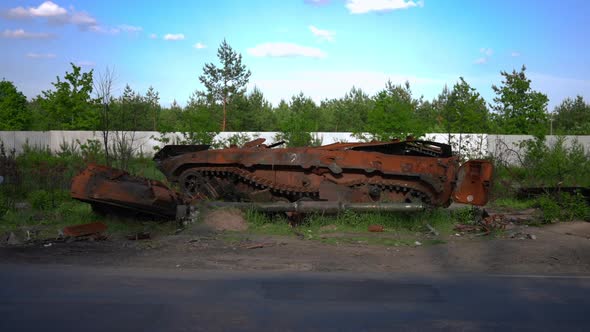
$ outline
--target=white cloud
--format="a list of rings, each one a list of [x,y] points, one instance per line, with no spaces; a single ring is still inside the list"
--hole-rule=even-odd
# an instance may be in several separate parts
[[[122,31],[118,28],[112,28],[99,25],[93,25],[86,28],[90,31],[98,33],[115,35],[120,33]]]
[[[158,38],[157,34],[152,33],[152,34],[149,35],[149,38],[152,39],[157,39]]]
[[[69,18],[68,23],[84,27],[96,26],[98,23],[96,19],[87,13],[85,12],[72,12]]]
[[[119,29],[122,31],[130,33],[135,33],[140,32],[144,29],[142,27],[138,26],[129,25],[123,24],[124,25],[119,25],[118,28]]]
[[[481,57],[477,59],[473,62],[476,64],[486,64],[488,62],[488,58],[486,57]]]
[[[7,16],[13,18],[41,17],[53,17],[64,16],[68,13],[66,9],[56,4],[51,1],[46,1],[37,7],[30,7],[26,8],[20,7],[13,8],[8,10]]]
[[[173,41],[184,40],[185,38],[184,34],[178,33],[180,34],[166,34],[163,39],[166,40]]]
[[[27,7],[29,8],[19,7],[13,8],[3,13],[4,17],[15,19],[40,18],[46,19],[48,23],[62,25],[70,24],[78,27],[83,30],[98,32],[118,33],[121,28],[109,28],[101,26],[96,18],[84,11],[77,11],[72,7],[68,9],[62,7],[51,1],[46,1],[37,7]]]
[[[389,11],[412,8],[413,7],[424,7],[424,1],[402,0],[347,0],[346,6],[351,14],[363,14],[371,12],[380,12]]]
[[[305,57],[320,58],[324,58],[328,55],[321,50],[317,48],[302,46],[297,44],[291,43],[264,43],[256,46],[247,50],[248,54],[257,57],[296,57],[300,56]]]
[[[192,46],[197,49],[202,49],[207,48],[207,45],[203,44],[200,42],[197,43]]]
[[[489,61],[490,57],[494,54],[493,49],[489,48],[480,48],[480,53],[484,55],[483,56],[479,58],[477,58],[474,62],[474,64],[485,64]]]
[[[490,48],[480,48],[480,53],[484,54],[485,56],[489,57],[493,55],[493,50]]]
[[[36,8],[32,7],[29,8],[29,12],[34,16],[41,17],[49,17],[65,15],[68,11],[66,9],[59,6],[51,1],[44,1],[40,6]]]
[[[48,39],[56,37],[52,34],[48,33],[42,33],[26,32],[25,30],[21,29],[17,29],[13,30],[4,30],[1,35],[3,38],[18,39]]]
[[[56,58],[56,55],[52,53],[28,53],[27,52],[26,57],[34,59],[47,59]]]
[[[511,56],[514,57],[519,57],[521,55],[520,52],[513,51],[512,53],[511,51]]]
[[[334,40],[334,36],[336,33],[332,31],[324,30],[318,28],[310,24],[309,28],[312,33],[313,34],[321,40],[326,41],[333,42]]]

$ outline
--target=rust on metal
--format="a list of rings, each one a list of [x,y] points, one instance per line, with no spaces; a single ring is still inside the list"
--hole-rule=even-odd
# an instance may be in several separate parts
[[[64,236],[72,237],[76,237],[87,236],[96,234],[101,233],[107,230],[107,225],[101,222],[95,222],[91,223],[77,225],[64,227],[63,232]]]
[[[269,212],[306,213],[316,211],[335,213],[348,209],[359,211],[418,211],[428,207],[446,207],[453,201],[475,205],[486,205],[494,166],[489,161],[473,160],[460,165],[458,157],[452,154],[450,145],[413,139],[363,143],[338,143],[316,147],[282,148],[277,144],[265,145],[262,138],[245,144],[243,148],[210,149],[209,145],[167,145],[155,155],[154,160],[169,182],[178,187],[180,194],[160,182],[132,176],[123,171],[92,164],[73,180],[72,197],[92,204],[96,208],[118,208],[167,217],[174,217],[178,205],[207,203],[240,208],[252,208]]]
[[[371,232],[382,232],[384,231],[384,227],[381,225],[373,224],[368,226],[368,231]]]
[[[97,212],[104,213],[120,210],[130,214],[139,215],[149,215],[166,218],[174,218],[176,214],[176,206],[183,202],[180,196],[161,182],[133,176],[124,171],[104,166],[90,164],[83,172],[73,178],[71,188],[71,198],[90,203]]]
[[[469,161],[460,167],[458,157],[453,155],[449,145],[417,140],[362,143],[338,143],[317,147],[285,148],[267,148],[260,139],[246,148],[208,149],[172,155],[169,148],[155,157],[157,165],[170,181],[178,184],[183,193],[191,199],[198,200],[252,201],[263,192],[273,201],[292,202],[303,200],[361,203],[387,202],[420,203],[430,206],[449,206],[453,197],[458,201],[476,205],[483,205],[487,202],[492,170],[492,163],[482,160]]]

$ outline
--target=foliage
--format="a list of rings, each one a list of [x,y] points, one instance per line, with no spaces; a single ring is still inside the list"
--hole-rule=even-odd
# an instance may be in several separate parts
[[[526,171],[524,181],[527,185],[566,186],[581,186],[590,185],[590,180],[587,176],[590,172],[590,157],[585,150],[583,145],[576,140],[567,142],[564,136],[558,136],[553,143],[546,144],[544,140],[540,139],[529,140],[522,143],[524,150],[524,156],[521,161],[521,165]]]
[[[244,133],[238,133],[231,135],[226,141],[224,145],[227,147],[231,147],[233,146],[237,147],[241,147],[246,143],[247,143],[251,141],[256,138],[254,137],[250,137],[248,134]]]
[[[553,114],[555,132],[562,134],[579,135],[590,135],[590,105],[584,101],[583,97],[578,95],[575,99],[567,98],[558,106],[555,109]]]
[[[461,76],[459,82],[454,85],[453,89],[449,92],[445,89],[439,97],[438,104],[440,108],[440,115],[442,119],[444,129],[446,133],[485,133],[489,131],[488,122],[489,113],[485,101],[476,90],[469,85]]]
[[[319,126],[319,120],[317,114],[317,107],[313,100],[302,93],[292,97],[289,105],[283,102],[279,105],[280,109],[279,114],[279,124],[280,132],[275,139],[287,141],[287,147],[293,147],[308,146],[312,145],[313,138],[310,132],[316,131]]]
[[[413,99],[408,81],[403,85],[395,85],[390,81],[388,81],[385,89],[378,93],[375,99],[375,107],[368,111],[368,116],[366,130],[370,136],[366,136],[362,133],[356,133],[357,136],[366,140],[381,140],[404,139],[408,136],[412,136],[419,138],[425,134],[425,127],[420,123],[415,115],[418,102]]]
[[[39,210],[47,210],[54,207],[52,196],[48,191],[44,190],[36,190],[28,193],[28,199],[34,209]]]
[[[586,201],[585,197],[579,194],[573,194],[562,192],[552,195],[546,194],[537,199],[537,206],[543,211],[543,218],[545,222],[547,222],[581,220],[590,220],[590,207]]]
[[[492,88],[497,96],[494,99],[495,104],[493,108],[496,112],[496,118],[497,132],[505,134],[528,134],[540,137],[544,135],[547,131],[547,115],[546,110],[548,99],[546,95],[531,89],[531,80],[526,77],[526,67],[523,65],[520,71],[513,70],[512,74],[502,70],[501,74],[504,78],[500,86],[493,85]]]
[[[28,130],[31,122],[31,117],[29,112],[27,109],[27,101],[22,92],[18,91],[14,84],[8,81],[2,80],[0,83],[0,130]]]
[[[217,52],[217,57],[222,66],[218,67],[211,63],[207,63],[203,68],[203,74],[198,78],[207,91],[208,100],[214,103],[221,102],[223,107],[223,120],[221,130],[225,132],[227,119],[226,112],[226,107],[228,102],[234,95],[238,95],[245,92],[245,87],[249,80],[251,73],[242,62],[242,56],[231,48],[225,39],[224,39]]]
[[[41,108],[45,111],[49,119],[49,123],[53,129],[77,130],[91,130],[97,128],[99,121],[99,115],[91,95],[93,88],[93,71],[82,73],[81,67],[77,66],[72,63],[72,72],[66,72],[63,80],[59,77],[56,78],[56,82],[52,83],[55,90],[51,90],[43,91],[43,97],[39,99]]]
[[[0,190],[0,220],[2,220],[2,219],[6,213],[10,210],[11,205],[7,196],[4,192]]]

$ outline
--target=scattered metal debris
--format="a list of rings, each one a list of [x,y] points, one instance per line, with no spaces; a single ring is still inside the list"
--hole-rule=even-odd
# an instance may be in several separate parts
[[[454,230],[463,233],[480,233],[477,235],[488,235],[494,231],[501,231],[506,229],[508,222],[503,215],[499,214],[493,214],[495,215],[490,215],[478,221],[473,224],[459,224],[455,225]]]
[[[434,227],[427,223],[426,225],[429,230],[433,235],[438,236],[439,236],[439,233]]]
[[[108,226],[102,222],[94,222],[92,223],[83,224],[77,225],[64,227],[62,232],[65,237],[79,237],[88,236],[92,235],[99,234],[107,230]]]
[[[374,224],[375,225],[369,225],[368,227],[368,231],[371,232],[382,232],[384,231],[384,227],[382,225],[378,225]]]
[[[96,212],[104,214],[112,213],[117,214],[124,214],[134,216],[148,215],[163,218],[174,219],[176,215],[176,207],[183,202],[176,193],[161,182],[133,176],[125,171],[104,166],[90,164],[83,172],[73,178],[71,188],[71,196],[76,199],[90,203]]]
[[[260,243],[250,244],[243,246],[246,249],[257,249],[267,247],[271,247],[276,245],[276,243],[272,242],[263,242],[265,243]]]

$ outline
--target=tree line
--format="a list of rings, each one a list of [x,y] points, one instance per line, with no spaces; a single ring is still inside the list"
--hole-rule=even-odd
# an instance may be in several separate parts
[[[382,90],[372,96],[355,86],[341,98],[327,99],[317,103],[301,92],[286,100],[282,100],[276,105],[272,105],[258,88],[246,91],[251,73],[242,62],[242,58],[224,39],[218,50],[218,64],[208,63],[204,65],[202,74],[198,77],[204,88],[193,93],[183,108],[176,101],[166,108],[161,105],[159,94],[152,86],[143,94],[126,85],[121,96],[112,96],[114,73],[109,71],[95,75],[94,70],[83,72],[81,67],[71,64],[71,69],[62,77],[57,77],[51,88],[29,101],[11,81],[0,80],[0,130],[56,130],[145,131],[199,133],[226,131],[277,131],[290,141],[304,144],[310,140],[309,132],[319,131],[332,132],[353,132],[368,139],[390,139],[412,135],[418,137],[428,132],[466,133],[527,134],[540,136],[552,134],[590,135],[590,105],[580,96],[563,100],[552,112],[547,111],[548,99],[546,94],[533,90],[524,65],[518,70],[501,72],[502,80],[500,84],[491,86],[496,96],[490,104],[462,77],[451,87],[446,86],[436,98],[429,100],[414,95],[409,84],[394,84],[388,80]]]

